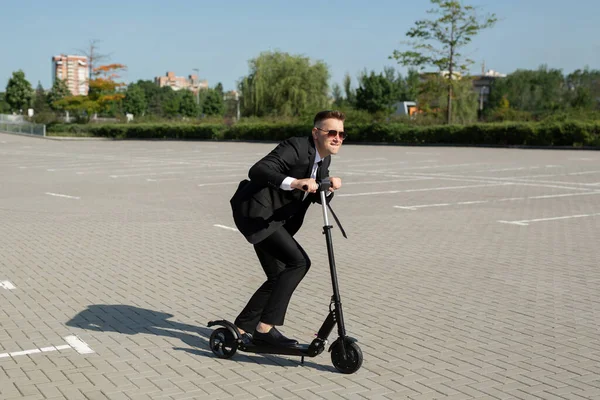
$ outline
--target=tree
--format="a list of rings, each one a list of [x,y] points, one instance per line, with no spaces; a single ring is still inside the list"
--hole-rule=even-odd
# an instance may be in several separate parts
[[[94,74],[95,68],[94,66],[99,64],[102,61],[109,59],[110,55],[98,53],[98,44],[99,40],[95,39],[89,41],[88,49],[78,49],[77,52],[84,55],[88,58],[88,63],[89,75],[91,78]]]
[[[338,108],[343,106],[344,104],[344,98],[342,92],[341,86],[337,83],[332,84],[332,90],[333,104]]]
[[[497,19],[494,13],[481,18],[476,14],[473,6],[463,5],[459,0],[432,0],[430,2],[439,8],[428,10],[429,14],[440,15],[436,20],[422,20],[416,21],[415,26],[408,31],[406,35],[414,40],[407,43],[413,48],[403,52],[396,50],[390,58],[394,58],[403,65],[423,68],[429,65],[437,67],[444,78],[447,91],[446,122],[451,124],[453,91],[456,76],[466,73],[473,61],[469,59],[463,59],[460,49],[466,46],[479,32],[492,26],[496,23]]]
[[[101,110],[106,109],[112,104],[121,100],[126,96],[122,93],[118,93],[117,89],[126,85],[115,81],[119,76],[116,72],[128,68],[122,64],[109,64],[96,67],[93,73],[94,79],[89,80],[89,86],[88,97],[92,100],[97,102]]]
[[[56,78],[47,96],[48,103],[53,110],[58,111],[60,110],[60,106],[58,106],[57,102],[68,96],[72,95],[65,81],[61,79]]]
[[[218,86],[214,89],[209,89],[206,93],[204,99],[202,103],[202,113],[208,116],[222,116],[225,111],[225,105],[222,93],[219,93]]]
[[[178,92],[179,102],[179,114],[185,117],[197,117],[199,108],[194,95],[190,90],[182,90]]]
[[[256,58],[250,60],[250,74],[243,78],[239,85],[242,96],[241,106],[243,115],[260,116],[276,115],[281,116],[297,116],[313,112],[324,107],[328,104],[328,85],[329,73],[326,65],[322,62],[311,63],[308,58],[281,52],[263,52]]]
[[[437,74],[428,74],[420,84],[419,93],[416,99],[420,109],[426,113],[428,118],[441,122],[448,117],[443,107],[447,100],[447,84],[445,78]],[[467,78],[463,78],[456,80],[453,84],[453,103],[451,119],[458,123],[465,123],[476,122],[478,115],[478,105],[477,101],[478,97],[477,93],[473,91],[473,84],[471,79]]]
[[[177,92],[173,90],[170,86],[165,86],[160,89],[160,96],[157,97],[157,101],[160,101],[160,105],[162,113],[161,115],[167,117],[174,117],[178,115],[180,111],[180,101],[181,99]]]
[[[354,106],[355,105],[356,97],[356,92],[352,89],[351,84],[351,79],[350,74],[346,73],[343,81],[344,91],[346,95],[346,101],[350,106]]]
[[[4,92],[0,92],[0,113],[9,113],[10,111],[10,105],[6,102],[5,98],[5,94]]]
[[[161,88],[154,82],[150,80],[139,80],[135,83],[130,85],[130,88],[134,86],[140,88],[144,95],[145,100],[147,105],[147,111],[149,115],[162,116],[164,115],[163,110],[162,103],[166,95],[164,90],[165,88],[172,92],[172,89],[169,87]]]
[[[90,117],[100,111],[100,107],[98,103],[88,98],[88,96],[79,95],[75,96],[69,96],[64,98],[60,100],[56,103],[59,108],[64,110],[71,111],[75,114],[77,120],[86,122],[89,121]]]
[[[390,79],[388,70],[387,75],[381,74],[376,75],[373,71],[369,75],[363,74],[360,78],[360,85],[356,91],[356,108],[365,110],[372,114],[380,112],[390,112],[397,97],[397,93],[394,87],[394,78]]]
[[[56,103],[58,107],[62,107],[67,110],[79,113],[78,117],[84,120],[88,120],[93,115],[113,108],[126,96],[116,90],[125,85],[114,80],[120,76],[115,72],[126,68],[126,66],[121,64],[109,64],[95,68],[93,74],[94,78],[89,80],[89,90],[87,96],[67,96],[60,100]]]
[[[36,89],[32,108],[34,109],[33,122],[43,124],[47,124],[56,120],[56,115],[52,111],[49,105],[48,96],[45,91],[40,82],[39,81]]]
[[[572,107],[584,109],[598,109],[600,106],[600,70],[591,70],[587,67],[582,70],[579,69],[568,75],[566,79],[567,88],[569,92],[567,97]]]
[[[399,101],[415,101],[420,94],[420,90],[421,80],[418,71],[412,68],[410,68],[405,78],[401,78],[399,82]]]
[[[218,82],[215,87],[214,89],[222,98],[224,94],[223,87],[223,86],[221,82]]]
[[[141,87],[135,84],[130,84],[123,100],[123,109],[126,113],[130,113],[136,116],[142,116],[146,113],[148,106],[144,92]]]
[[[8,82],[6,88],[5,100],[9,104],[11,111],[20,112],[25,111],[31,104],[34,94],[31,84],[26,79],[23,70],[19,70],[14,72]]]
[[[555,69],[549,69],[547,66],[543,65],[536,70],[518,70],[501,79],[494,80],[491,86],[489,98],[489,108],[494,109],[498,108],[503,98],[507,99],[512,109],[534,113],[544,113],[558,110],[566,106],[567,87],[565,83],[565,79],[561,70]]]
[[[33,107],[35,114],[41,113],[42,112],[46,112],[50,111],[47,96],[40,82],[39,81],[36,88],[34,97],[33,102]]]

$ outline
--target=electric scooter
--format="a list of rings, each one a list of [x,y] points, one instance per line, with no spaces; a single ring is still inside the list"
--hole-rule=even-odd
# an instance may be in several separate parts
[[[363,360],[362,352],[357,343],[357,339],[347,336],[344,322],[334,257],[331,230],[333,226],[329,224],[327,209],[326,193],[331,185],[328,177],[319,182],[319,191],[323,212],[324,223],[323,230],[326,240],[333,291],[328,314],[316,336],[310,344],[299,344],[293,347],[282,347],[265,344],[256,344],[249,340],[245,339],[234,324],[226,320],[216,320],[208,322],[208,327],[221,326],[213,331],[209,340],[210,348],[217,357],[225,359],[233,357],[237,350],[252,353],[274,354],[300,356],[302,365],[305,357],[314,357],[322,353],[327,345],[329,336],[337,324],[338,337],[329,348],[333,365],[339,371],[346,374],[354,373],[361,367]],[[345,237],[345,233],[332,209],[330,209]]]

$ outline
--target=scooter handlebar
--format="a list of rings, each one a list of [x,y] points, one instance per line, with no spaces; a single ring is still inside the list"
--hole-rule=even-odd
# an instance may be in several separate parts
[[[316,183],[320,186],[319,187],[318,191],[326,191],[330,188],[331,184],[329,178],[326,178],[321,181]],[[303,185],[303,190],[306,191],[308,190],[308,185]]]

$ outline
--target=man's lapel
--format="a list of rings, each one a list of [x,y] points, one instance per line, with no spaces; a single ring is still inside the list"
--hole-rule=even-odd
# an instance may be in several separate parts
[[[308,138],[309,145],[308,146],[308,157],[309,161],[307,169],[304,175],[304,176],[308,178],[310,177],[312,172],[312,168],[314,164],[316,156],[316,150],[314,141],[311,135]]]

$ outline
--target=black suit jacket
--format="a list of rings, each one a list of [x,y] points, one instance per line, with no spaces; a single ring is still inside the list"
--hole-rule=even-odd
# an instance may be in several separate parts
[[[305,137],[294,137],[281,142],[277,147],[251,167],[248,175],[250,179],[241,181],[234,195],[230,201],[236,226],[249,242],[253,244],[260,242],[282,226],[293,235],[298,231],[302,224],[307,208],[312,203],[321,201],[318,193],[310,194],[303,200],[304,192],[300,190],[285,191],[279,187],[284,179],[289,176],[297,179],[310,178],[316,155],[316,149],[312,136]],[[322,178],[328,177],[331,157],[327,156],[322,161],[320,173]],[[328,196],[327,201],[331,200],[333,193]]]

